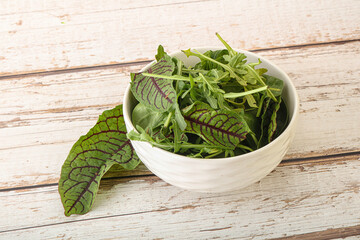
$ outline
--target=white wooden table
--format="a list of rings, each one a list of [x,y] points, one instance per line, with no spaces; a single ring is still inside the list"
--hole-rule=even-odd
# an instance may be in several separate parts
[[[291,0],[285,1],[175,0],[123,1],[37,0],[1,0],[0,5],[0,239],[242,239],[330,239],[335,238],[358,239],[360,232],[360,1],[352,0],[302,1]],[[162,44],[168,52],[191,47],[209,45],[220,46],[214,32],[218,32],[235,48],[248,49],[270,59],[286,71],[295,83],[301,100],[301,112],[296,137],[283,162],[269,175],[259,182],[239,191],[222,194],[204,194],[188,192],[167,184],[155,176],[143,166],[133,171],[111,171],[102,182],[94,206],[88,214],[65,217],[57,188],[61,166],[74,142],[92,126],[103,111],[122,103],[124,90],[129,81],[129,72],[135,72],[152,60],[158,44]]]

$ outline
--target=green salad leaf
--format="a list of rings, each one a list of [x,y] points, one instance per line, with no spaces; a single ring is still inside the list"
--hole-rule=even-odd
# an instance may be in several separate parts
[[[284,85],[284,82],[278,78],[267,75],[264,74],[263,76],[267,85],[268,86],[270,91],[272,92],[275,97],[281,96]]]
[[[194,104],[188,107],[183,109],[183,113],[186,121],[188,122],[187,127],[185,131],[190,133],[197,134],[205,141],[210,144],[218,145],[223,146],[230,147],[233,149],[243,140],[245,139],[247,134],[249,131],[248,125],[242,116],[231,111],[227,110],[213,110],[208,104],[200,102],[195,102]]]
[[[139,126],[144,129],[148,132],[152,133],[154,129],[155,129],[165,122],[167,115],[166,113],[157,112],[152,110],[151,108],[147,108],[144,104],[140,103],[136,105],[136,106],[133,110],[132,114],[133,124],[135,126]]]
[[[131,90],[136,99],[143,104],[148,107],[155,111],[161,112],[165,112],[171,108],[174,104],[176,100],[176,93],[173,87],[172,82],[166,79],[146,76],[141,73],[131,73]],[[165,76],[170,75],[173,73],[175,66],[171,58],[164,54],[160,60],[145,71],[145,73],[156,74],[160,75],[161,74]]]
[[[66,216],[73,214],[85,214],[90,210],[94,202],[102,176],[110,169],[112,165],[117,164],[121,165],[124,169],[134,169],[140,162],[129,140],[126,136],[126,129],[123,118],[122,111],[122,104],[113,109],[105,111],[100,116],[95,126],[89,130],[87,134],[81,137],[73,146],[69,154],[62,167],[58,188],[65,211]]]

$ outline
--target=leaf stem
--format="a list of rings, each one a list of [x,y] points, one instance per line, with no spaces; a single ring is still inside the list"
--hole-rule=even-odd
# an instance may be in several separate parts
[[[172,110],[168,115],[168,116],[164,124],[164,128],[168,128],[169,125],[173,114]]]
[[[255,70],[255,69],[248,65],[245,65],[245,67],[248,71],[252,73],[252,74],[257,80],[259,82],[264,86],[267,86],[265,82],[263,81],[259,75]],[[277,100],[273,94],[269,89],[266,89],[268,94],[269,94],[270,98],[272,98],[276,103],[277,101]]]
[[[226,101],[236,106],[243,107],[244,103],[238,103],[229,99],[225,99]]]
[[[262,95],[261,99],[260,100],[259,106],[257,112],[256,117],[259,117],[261,113],[262,108],[264,100],[265,100],[265,95]]]
[[[249,147],[245,145],[239,144],[238,146],[239,148],[247,150],[251,152],[254,151],[254,150]]]
[[[226,150],[230,150],[234,149],[230,147],[216,145],[198,144],[185,143],[181,143],[181,148],[186,149],[194,148],[198,149],[207,148],[221,149]],[[171,149],[175,147],[171,144],[158,143],[158,142],[153,141],[149,143],[156,147],[164,148],[169,149]],[[137,141],[139,141],[138,139]]]
[[[228,43],[227,44],[217,32],[216,35],[218,38],[223,44],[227,49],[229,52],[231,56],[235,56],[236,55],[236,51],[232,49]]]
[[[153,77],[158,78],[174,80],[179,81],[186,81],[190,82],[190,79],[187,77],[180,76],[176,75],[170,76],[166,75],[162,75],[147,73],[142,73],[142,75],[149,77]],[[196,79],[192,79],[196,82],[202,82],[200,81],[195,78]]]
[[[260,92],[266,90],[267,90],[268,86],[266,84],[265,86],[255,89],[243,92],[238,93],[234,93],[232,92],[224,94],[224,98],[234,98],[241,97],[255,93]]]
[[[206,70],[198,69],[188,69],[186,68],[181,70],[184,72],[195,73],[202,73],[206,74],[210,71]]]
[[[182,75],[182,61],[179,59],[177,59],[177,68],[178,66],[177,73],[178,75]]]
[[[219,151],[218,151],[205,157],[207,159],[212,158],[224,152],[225,151],[221,150]]]
[[[204,82],[208,87],[211,92],[212,92],[216,91],[214,89],[208,81],[203,74],[199,73],[199,75]]]
[[[195,49],[193,50],[197,53],[191,53],[200,58],[204,58],[208,60],[217,64],[225,69],[229,72],[231,77],[233,77],[242,85],[246,85],[246,82],[242,79],[235,73],[231,67],[216,60],[206,56]]]
[[[232,67],[229,66],[220,62],[205,55],[201,53],[195,49],[194,48],[195,54],[193,51],[192,53],[190,49],[189,50],[183,51],[188,57],[192,55],[197,57],[201,59],[205,59],[214,63],[220,66],[229,72],[231,77],[235,78],[239,83],[240,84],[245,86],[246,84],[246,82],[242,79],[233,71]]]

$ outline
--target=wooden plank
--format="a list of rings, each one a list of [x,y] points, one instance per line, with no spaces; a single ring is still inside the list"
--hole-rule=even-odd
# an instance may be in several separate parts
[[[57,182],[61,166],[73,143],[95,123],[98,116],[104,110],[121,103],[124,91],[129,79],[129,72],[138,70],[141,66],[126,66],[117,68],[65,73],[46,76],[33,76],[22,78],[5,79],[1,81],[0,90],[1,97],[0,102],[0,160],[3,166],[0,170],[0,189]],[[261,52],[264,56],[271,59],[289,73],[298,89],[301,101],[301,111],[299,124],[295,139],[286,158],[299,158],[353,151],[359,151],[360,131],[360,113],[358,109],[360,98],[359,92],[360,86],[358,79],[360,69],[355,67],[360,65],[354,57],[360,54],[360,41],[346,44],[294,49],[283,49]],[[143,170],[133,174],[144,174]]]
[[[145,59],[152,59],[158,44],[163,44],[167,50],[172,51],[196,46],[213,45],[220,45],[213,33],[220,32],[233,47],[248,49],[268,48],[360,39],[359,21],[360,23],[360,2],[355,0],[303,1],[294,0],[288,1],[270,1],[262,0],[252,1],[210,0],[146,1],[102,1],[100,5],[98,1],[50,0],[46,1],[38,0],[29,1],[13,0],[0,1],[0,62],[1,66],[0,75],[6,75],[69,68],[74,68],[137,61]]]
[[[297,240],[308,239],[325,240],[339,238],[348,240],[353,239],[359,239],[360,235],[360,225],[359,225],[354,226],[341,228],[329,229],[322,231],[291,236],[287,237],[284,237],[273,239],[270,240]]]
[[[0,205],[4,207],[0,213],[0,239],[24,238],[29,239],[39,238],[44,239],[65,239],[69,238],[80,239],[122,239],[153,239],[157,238],[172,239],[202,239],[206,238],[235,239],[268,239],[324,231],[331,229],[349,228],[359,225],[360,198],[359,193],[360,155],[353,155],[353,161],[333,161],[329,159],[327,163],[280,166],[259,182],[239,191],[220,194],[191,193],[169,185],[155,177],[145,177],[137,179],[121,179],[103,180],[93,208],[87,215],[64,217],[56,186],[0,192]]]
[[[260,54],[272,60],[286,72],[294,82],[298,91],[300,98],[300,114],[299,125],[297,135],[287,157],[290,158],[295,157],[295,158],[328,154],[333,154],[337,152],[356,151],[360,148],[360,137],[351,134],[353,133],[360,134],[360,122],[355,119],[360,119],[360,116],[355,107],[360,103],[360,92],[359,83],[360,69],[354,66],[360,66],[360,59],[353,56],[360,54],[360,42],[355,42],[342,45],[333,45],[303,48],[292,48],[287,51],[269,51],[261,52]],[[342,136],[355,144],[337,141],[341,130],[339,128],[343,129],[345,134]],[[354,46],[354,53],[346,49],[351,46]],[[346,71],[343,66],[348,65],[349,67]],[[344,127],[339,126],[344,123]],[[316,149],[312,148],[316,145]]]

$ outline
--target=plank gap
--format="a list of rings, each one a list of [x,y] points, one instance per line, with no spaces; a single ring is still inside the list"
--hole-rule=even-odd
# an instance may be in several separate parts
[[[60,222],[56,223],[40,225],[36,226],[32,226],[14,229],[4,230],[5,231],[0,231],[0,235],[2,233],[6,233],[10,232],[26,230],[31,229],[41,228],[46,227],[59,225],[72,223],[77,222],[89,221],[93,220],[97,220],[101,219],[118,217],[132,215],[143,214],[151,212],[154,212],[149,210],[149,211],[138,212],[122,214],[108,216],[98,217],[89,218],[85,219],[81,219],[69,221]]]
[[[195,208],[200,206],[198,205],[193,205],[191,206],[179,206],[168,208],[160,208],[155,210],[151,210],[135,212],[128,213],[118,214],[107,216],[91,217],[93,218],[80,219],[68,221],[59,222],[50,224],[39,225],[20,228],[12,229],[1,231],[0,230],[0,234],[3,233],[26,230],[46,227],[59,225],[72,223],[76,222],[80,222],[96,220],[112,218],[133,215],[146,214],[156,212],[160,212],[176,210],[180,210],[190,208]]]
[[[152,62],[152,60],[143,60],[139,61],[127,62],[119,63],[105,64],[89,66],[78,67],[62,69],[48,70],[42,70],[33,72],[16,74],[4,75],[0,75],[0,81],[3,80],[14,78],[32,77],[35,76],[45,76],[62,74],[67,73],[82,72],[92,70],[114,69],[113,68],[125,67],[143,65]]]
[[[355,236],[359,236],[360,234],[360,225],[356,225],[356,226],[337,228],[327,229],[327,230],[315,232],[296,235],[286,237],[278,238],[274,238],[270,240],[294,240],[311,239],[324,240],[331,239],[335,239]]]
[[[98,65],[77,67],[71,68],[62,69],[46,70],[41,70],[33,72],[27,72],[23,73],[15,74],[0,75],[0,81],[13,78],[18,78],[34,76],[44,76],[62,74],[67,73],[80,72],[92,70],[110,69],[115,68],[127,66],[133,66],[144,65],[149,63],[154,60],[142,60],[140,61],[135,61],[119,63],[104,64]],[[303,44],[293,45],[289,45],[277,47],[251,49],[247,51],[254,52],[262,52],[275,50],[286,49],[294,49],[301,48],[314,47],[328,45],[341,45],[349,43],[354,42],[360,41],[360,39],[352,39],[348,40],[341,40],[326,42],[322,42]]]
[[[42,184],[23,186],[19,187],[7,188],[0,189],[0,192],[16,191],[20,190],[24,190],[37,188],[48,187],[58,186],[58,184],[57,182],[55,183]],[[128,176],[104,177],[102,180],[124,179],[143,178],[152,177],[156,175],[150,173],[148,174],[130,175]]]
[[[293,165],[310,164],[308,163],[317,164],[321,164],[325,163],[330,164],[336,162],[354,160],[360,159],[360,151],[351,152],[334,154],[319,156],[300,158],[295,158],[283,159],[281,163],[277,166],[288,166]],[[4,188],[0,189],[0,192],[4,192],[22,190],[32,189],[46,187],[51,187],[56,186],[59,184],[57,183],[52,183],[32,185],[18,187],[8,188]],[[124,176],[113,176],[105,177],[101,180],[111,181],[109,180],[128,179],[147,178],[157,176],[149,171],[149,173],[147,174],[130,175]]]
[[[348,40],[339,40],[324,42],[318,42],[302,44],[291,45],[287,45],[283,46],[266,48],[261,48],[249,50],[247,51],[254,52],[269,51],[283,49],[296,49],[300,48],[313,47],[331,45],[342,45],[348,43],[360,41],[360,39],[350,39]]]
[[[318,163],[329,162],[338,161],[342,159],[347,160],[349,160],[358,155],[359,159],[360,157],[360,151],[351,151],[353,152],[348,152],[332,154],[315,156],[304,157],[284,158],[280,164],[280,165],[284,166],[285,165],[296,165],[306,163]]]

